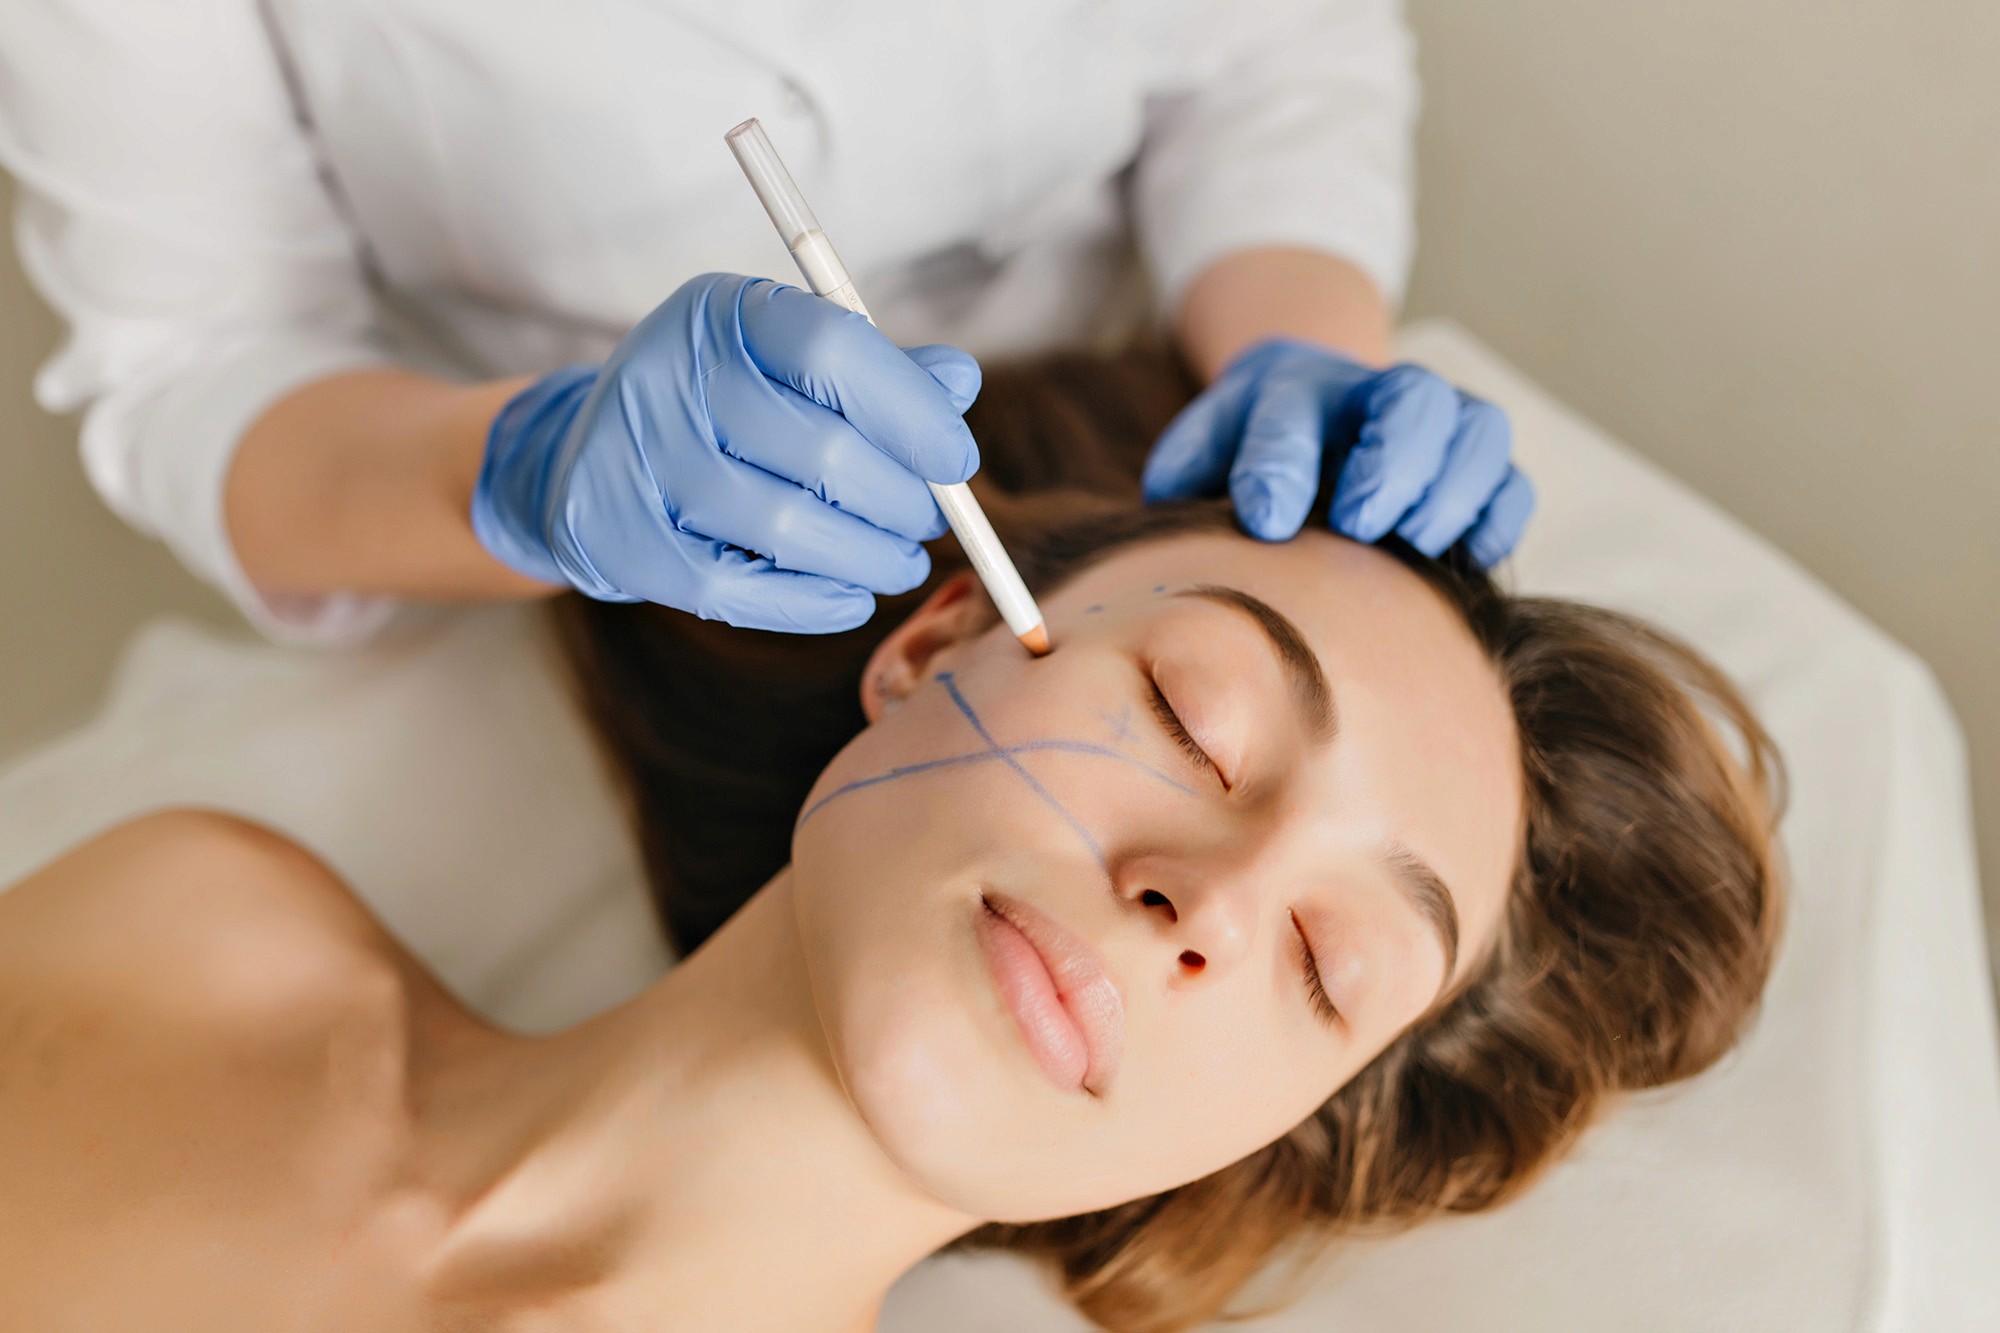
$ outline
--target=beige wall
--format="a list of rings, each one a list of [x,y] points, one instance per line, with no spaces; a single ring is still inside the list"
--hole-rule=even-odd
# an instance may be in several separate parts
[[[77,463],[75,422],[44,415],[31,398],[30,377],[61,336],[58,322],[25,285],[11,241],[0,240],[0,757],[26,743],[57,734],[89,717],[103,692],[119,645],[143,616],[162,609],[182,610],[228,622],[234,614],[179,567],[161,545],[134,534],[98,502]],[[0,173],[0,204],[11,238],[12,184]]]
[[[1454,315],[1549,388],[1749,521],[1935,665],[1972,739],[1989,900],[2000,903],[2000,399],[1988,365],[2000,352],[2000,9],[1967,0],[1681,1],[1670,6],[1578,0],[1410,0],[1427,81],[1420,255],[1409,311]],[[81,719],[102,690],[115,646],[143,613],[165,607],[227,615],[155,545],[128,533],[93,500],[73,458],[73,424],[41,416],[27,393],[31,370],[59,335],[55,323],[24,289],[10,248],[0,258],[0,730],[0,753]]]
[[[1564,0],[1406,0],[1418,31],[1427,102],[1421,140],[1420,251],[1408,313],[1450,313],[1548,389],[1744,518],[1934,666],[1970,739],[1990,924],[2000,925],[2000,376],[2000,7],[1977,0],[1676,0],[1671,5]]]

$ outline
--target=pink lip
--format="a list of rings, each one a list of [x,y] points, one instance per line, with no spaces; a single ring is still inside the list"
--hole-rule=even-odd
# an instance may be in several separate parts
[[[993,975],[1039,1065],[1059,1087],[1102,1095],[1118,1065],[1123,1039],[1123,1001],[1093,948],[1046,915],[1019,901],[991,891],[984,895],[976,929]]]

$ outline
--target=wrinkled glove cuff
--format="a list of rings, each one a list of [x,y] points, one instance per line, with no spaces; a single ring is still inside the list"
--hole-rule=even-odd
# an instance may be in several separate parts
[[[508,400],[489,428],[484,458],[472,498],[471,517],[474,534],[490,555],[517,572],[554,585],[572,584],[551,549],[546,511],[563,440],[600,373],[597,364],[579,364],[551,371]]]

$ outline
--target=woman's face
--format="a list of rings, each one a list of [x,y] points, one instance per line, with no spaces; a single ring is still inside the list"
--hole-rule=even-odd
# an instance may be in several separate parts
[[[1515,857],[1522,800],[1513,718],[1495,673],[1453,610],[1415,575],[1381,552],[1320,532],[1274,546],[1219,532],[1167,538],[1115,552],[1042,601],[1055,649],[1036,660],[998,623],[970,580],[948,584],[879,648],[863,687],[871,725],[840,752],[814,787],[794,837],[794,888],[813,988],[846,1090],[887,1154],[917,1183],[966,1214],[1022,1222],[1092,1211],[1201,1178],[1283,1136],[1375,1056],[1478,959],[1496,930]],[[1335,1016],[1323,1015],[1300,954],[1308,946]],[[1038,917],[1076,945],[1049,945]]]

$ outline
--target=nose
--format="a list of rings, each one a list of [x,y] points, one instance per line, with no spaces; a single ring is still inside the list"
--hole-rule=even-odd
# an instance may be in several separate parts
[[[1220,976],[1235,966],[1253,949],[1265,889],[1259,890],[1259,880],[1268,881],[1268,865],[1262,869],[1248,860],[1230,862],[1165,855],[1141,855],[1125,859],[1113,868],[1112,879],[1120,898],[1139,906],[1151,916],[1153,929],[1179,945],[1178,960],[1184,976]]]

